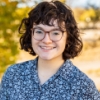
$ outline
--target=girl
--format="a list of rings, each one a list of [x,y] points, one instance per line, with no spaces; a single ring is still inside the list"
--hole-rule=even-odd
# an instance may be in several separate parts
[[[30,60],[22,63],[15,64],[9,67],[3,77],[0,88],[0,100],[100,100],[100,94],[96,88],[92,80],[90,79],[82,72],[75,66],[72,63],[69,59],[76,57],[80,52],[82,49],[83,44],[80,38],[80,33],[78,28],[74,17],[70,8],[59,1],[53,1],[49,2],[43,2],[39,3],[36,7],[29,12],[29,14],[28,18],[23,19],[19,28],[19,33],[23,33],[20,39],[21,49],[23,49],[28,52],[34,56],[37,55],[37,56],[34,60]],[[24,29],[24,31],[20,30]]]

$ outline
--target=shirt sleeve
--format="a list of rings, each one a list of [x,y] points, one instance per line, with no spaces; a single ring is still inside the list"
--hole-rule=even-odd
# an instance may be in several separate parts
[[[2,80],[0,84],[0,100],[10,100],[10,92],[13,85],[12,86],[12,81],[14,74],[14,72],[12,68],[10,66],[6,71],[4,75],[3,76]]]

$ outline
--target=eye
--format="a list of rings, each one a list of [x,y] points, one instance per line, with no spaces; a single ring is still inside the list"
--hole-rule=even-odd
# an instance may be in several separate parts
[[[38,34],[42,34],[44,32],[41,30],[37,29],[36,28],[34,32]]]
[[[51,33],[54,35],[60,35],[62,33],[59,31],[55,31]]]
[[[60,34],[56,32],[53,34],[58,35]]]

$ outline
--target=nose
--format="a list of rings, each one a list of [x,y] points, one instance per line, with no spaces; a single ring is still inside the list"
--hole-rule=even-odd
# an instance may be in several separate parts
[[[43,38],[42,42],[47,44],[52,43],[52,39],[51,41],[50,37],[48,33],[46,33],[44,39]]]

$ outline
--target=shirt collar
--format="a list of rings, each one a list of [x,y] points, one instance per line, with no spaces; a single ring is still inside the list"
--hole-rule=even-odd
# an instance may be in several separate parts
[[[60,76],[66,80],[69,81],[73,78],[74,74],[72,73],[74,69],[74,66],[70,60],[66,60],[65,62],[59,70],[60,71],[58,71]]]
[[[63,78],[68,81],[70,81],[70,79],[72,79],[74,75],[73,75],[72,71],[74,70],[74,66],[70,60],[66,60],[62,66],[60,67],[55,76],[58,76],[59,75]],[[34,59],[34,64],[32,61],[34,68],[34,69],[37,73],[37,67],[38,57]],[[35,73],[34,72],[34,74],[35,74]]]

